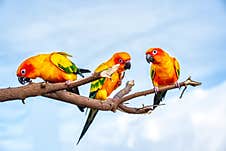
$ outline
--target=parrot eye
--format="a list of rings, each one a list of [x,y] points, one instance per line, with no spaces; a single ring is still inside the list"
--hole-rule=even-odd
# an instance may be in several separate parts
[[[22,75],[25,75],[26,73],[26,69],[22,69],[21,72]]]
[[[117,61],[120,61],[118,62],[122,64],[124,62],[121,58]]]
[[[152,54],[153,52],[153,55],[157,54],[157,50],[153,50]]]

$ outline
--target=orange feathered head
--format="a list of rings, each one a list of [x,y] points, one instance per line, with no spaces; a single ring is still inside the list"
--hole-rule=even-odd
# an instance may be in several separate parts
[[[28,59],[24,61],[24,63],[23,61],[19,67],[18,67],[17,71],[16,75],[17,73],[18,80],[20,83],[24,85],[25,84],[27,84],[25,83],[32,81],[29,79],[34,78],[33,76],[35,69],[31,61],[29,60],[31,59]]]
[[[120,64],[119,69],[119,71],[123,71],[131,68],[131,64],[130,62],[131,58],[129,54],[126,52],[119,52],[115,53],[112,57],[112,58],[114,62],[114,64]]]
[[[152,62],[153,64],[157,64],[162,62],[163,59],[167,56],[169,56],[168,53],[167,53],[163,50],[160,48],[151,48],[147,50],[146,53],[146,59],[148,63]]]

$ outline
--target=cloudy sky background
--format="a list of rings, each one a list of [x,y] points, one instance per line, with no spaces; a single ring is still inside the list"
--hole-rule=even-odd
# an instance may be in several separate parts
[[[77,107],[67,104],[40,97],[28,98],[25,105],[18,101],[4,103],[0,105],[0,151],[29,151],[52,150],[56,151],[89,150],[108,151],[121,150],[129,151],[142,150],[190,150],[194,151],[205,150],[209,151],[216,150],[226,150],[226,123],[225,119],[226,111],[226,79],[226,48],[225,44],[226,36],[226,2],[222,0],[204,1],[162,1],[138,0],[131,1],[127,0],[123,1],[69,1],[52,0],[26,1],[0,0],[0,18],[1,22],[0,35],[0,68],[0,87],[19,86],[15,73],[18,66],[24,58],[40,53],[48,53],[52,51],[65,51],[73,55],[73,61],[79,66],[94,70],[98,64],[106,60],[116,51],[122,50],[130,53],[132,57],[132,69],[126,73],[125,81],[134,79],[136,84],[132,92],[152,88],[149,76],[149,66],[146,62],[144,52],[151,47],[160,47],[166,50],[172,55],[177,57],[181,65],[181,76],[180,81],[185,80],[190,74],[193,79],[203,82],[202,86],[197,88],[189,88],[182,100],[178,99],[180,92],[175,90],[169,92],[165,100],[166,105],[159,108],[149,115],[130,115],[123,113],[100,112],[88,132],[78,146],[75,145],[84,124],[86,116],[78,111]],[[143,104],[152,104],[152,96],[146,96],[130,101],[130,105],[139,106]],[[89,84],[80,88],[83,95],[88,96]]]

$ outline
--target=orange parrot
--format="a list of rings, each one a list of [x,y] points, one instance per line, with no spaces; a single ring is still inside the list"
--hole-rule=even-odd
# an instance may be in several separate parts
[[[129,54],[125,52],[118,52],[114,54],[113,55],[109,60],[104,63],[100,64],[96,69],[95,72],[100,72],[112,67],[115,65],[119,64],[119,68],[111,75],[111,78],[106,78],[108,77],[101,78],[92,82],[91,85],[90,89],[90,93],[89,97],[92,98],[105,101],[109,95],[117,88],[119,87],[124,76],[125,72],[126,69],[130,69],[131,65],[130,60],[131,58]],[[88,117],[84,126],[81,134],[77,143],[77,145],[85,134],[89,127],[93,121],[98,112],[98,110],[96,109],[90,109],[90,111]]]
[[[173,84],[176,84],[177,87],[180,87],[178,82],[176,81],[179,79],[180,71],[180,66],[176,58],[172,57],[166,52],[160,48],[151,48],[146,51],[146,59],[148,63],[152,62],[151,68],[150,69],[150,73],[152,81],[155,91],[154,101],[153,106],[154,104],[153,109],[155,109],[156,105],[159,105],[161,101],[162,101],[166,94],[167,90],[159,92],[158,93],[158,88],[161,87]]]
[[[54,83],[59,82],[66,82],[66,84],[71,81],[73,81],[77,79],[77,74],[78,74],[83,77],[85,76],[81,73],[86,73],[90,72],[89,70],[85,69],[81,69],[76,66],[72,61],[67,58],[72,56],[64,52],[53,52],[49,54],[41,54],[34,56],[31,57],[22,62],[20,66],[18,67],[17,72],[18,81],[23,85],[29,82],[31,82],[31,79],[40,78],[41,78],[46,81]],[[78,94],[79,94],[78,88],[77,87],[68,89],[68,91]],[[80,111],[84,111],[83,107],[78,106],[80,110]]]

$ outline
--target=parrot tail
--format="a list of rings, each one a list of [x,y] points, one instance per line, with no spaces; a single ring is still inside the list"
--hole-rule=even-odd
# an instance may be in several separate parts
[[[154,97],[154,101],[153,106],[154,104],[153,109],[153,110],[158,106],[155,106],[160,104],[160,103],[164,98],[166,94],[167,90],[164,91],[158,92],[157,91],[157,95],[156,93]]]
[[[75,73],[78,74],[82,77],[84,78],[84,75],[81,73],[88,73],[92,72],[88,69],[85,69],[79,68],[77,72]]]
[[[87,131],[89,127],[92,123],[94,119],[98,112],[98,110],[96,109],[90,109],[90,111],[87,119],[84,127],[83,128],[82,132],[77,143],[77,145],[78,145],[80,141],[83,137]]]
[[[74,87],[72,88],[67,88],[67,91],[80,95],[78,87]],[[85,107],[79,106],[77,106],[81,112],[84,112]]]

